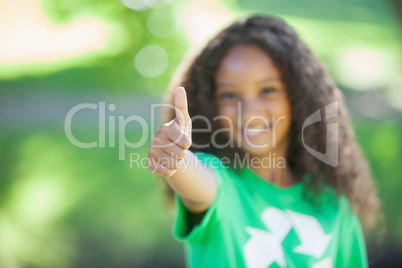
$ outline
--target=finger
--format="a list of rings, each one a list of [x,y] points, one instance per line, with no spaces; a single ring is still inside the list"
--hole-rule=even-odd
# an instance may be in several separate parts
[[[183,87],[179,87],[175,89],[174,100],[174,107],[175,105],[176,118],[179,124],[181,129],[191,137],[191,120],[188,112],[188,108],[187,97],[185,89]]]
[[[165,148],[174,145],[174,141],[171,141],[166,133],[170,127],[165,124],[163,125],[162,125],[156,134],[152,137],[151,142],[151,147],[156,148]]]
[[[176,171],[176,170],[169,169],[169,168],[165,166],[161,163],[153,159],[148,157],[147,159],[147,163],[146,164],[149,170],[153,173],[155,173],[165,177],[169,177],[173,175]]]
[[[183,159],[185,155],[185,150],[177,146],[172,146],[168,148],[163,148],[162,151],[176,160],[179,161]]]
[[[172,142],[178,146],[183,149],[188,149],[191,145],[192,142],[190,137],[185,132],[180,129],[180,127],[176,121],[175,120],[172,124],[168,123],[166,124],[169,124],[168,127],[161,126],[164,128],[163,131],[169,141]],[[172,147],[170,146],[168,147],[164,147],[167,148]]]
[[[151,140],[151,146],[155,148],[170,148],[176,145],[183,149],[188,149],[191,145],[191,140],[185,132],[181,130],[176,121],[173,120],[170,122],[162,125],[159,130]]]
[[[170,153],[162,152],[163,154],[159,159],[159,163],[163,166],[168,168],[172,170],[176,170],[179,167],[181,159],[177,158],[179,157],[172,156],[172,154]]]
[[[154,160],[157,164],[172,170],[176,169],[179,167],[180,161],[179,157],[175,156],[171,156],[173,155],[171,153],[167,153],[161,150],[151,148],[148,154],[148,158]]]

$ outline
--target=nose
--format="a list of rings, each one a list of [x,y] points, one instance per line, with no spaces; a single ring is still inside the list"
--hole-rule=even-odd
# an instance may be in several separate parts
[[[241,114],[242,124],[243,126],[248,122],[249,127],[257,127],[261,125],[265,125],[262,119],[263,116],[262,105],[259,100],[248,98],[244,98],[241,100],[241,104],[240,106],[241,110]]]

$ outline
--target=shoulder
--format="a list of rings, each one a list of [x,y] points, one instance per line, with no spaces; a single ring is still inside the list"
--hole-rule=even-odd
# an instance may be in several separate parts
[[[202,152],[197,152],[199,151],[195,152],[194,153],[203,165],[204,165],[209,168],[218,169],[227,169],[226,162],[225,164],[225,159],[221,159],[216,156],[216,155],[208,153]]]
[[[208,243],[209,238],[214,235],[218,227],[222,222],[222,217],[224,217],[225,206],[227,198],[234,195],[233,187],[231,182],[233,174],[231,169],[226,167],[225,163],[215,155],[202,152],[194,152],[194,154],[199,160],[199,164],[203,165],[212,171],[217,182],[217,192],[214,200],[207,210],[201,213],[193,213],[189,212],[184,205],[179,195],[175,193],[175,203],[176,211],[173,226],[173,234],[176,239],[180,241],[192,242],[197,241],[200,243]]]
[[[228,159],[221,159],[215,155],[213,154],[201,152],[193,152],[200,161],[200,163],[213,172],[214,175],[217,180],[219,187],[219,184],[223,183],[230,178],[236,177],[236,172],[232,169],[228,167],[229,161]]]
[[[327,185],[323,185],[319,194],[310,194],[306,186],[306,193],[307,199],[309,199],[315,204],[318,209],[325,211],[332,211],[332,214],[338,218],[352,218],[356,217],[356,213],[352,207],[349,198],[345,195],[336,191],[334,187]]]

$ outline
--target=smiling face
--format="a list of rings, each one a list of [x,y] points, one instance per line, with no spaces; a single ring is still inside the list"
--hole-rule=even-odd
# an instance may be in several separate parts
[[[222,59],[216,73],[215,78],[216,88],[215,95],[218,107],[218,114],[226,118],[220,121],[223,128],[230,129],[231,133],[230,138],[245,152],[256,157],[266,157],[271,152],[277,153],[277,156],[285,156],[289,142],[289,134],[291,118],[291,110],[285,87],[282,81],[280,72],[275,66],[272,60],[265,51],[256,46],[248,45],[250,46],[237,46],[231,49]]]

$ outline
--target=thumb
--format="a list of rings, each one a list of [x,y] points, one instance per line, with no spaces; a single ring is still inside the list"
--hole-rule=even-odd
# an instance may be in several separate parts
[[[180,127],[182,131],[184,131],[191,139],[191,130],[192,126],[191,119],[188,112],[188,108],[186,92],[184,88],[182,87],[177,87],[174,94],[174,104],[175,108],[176,120]]]

